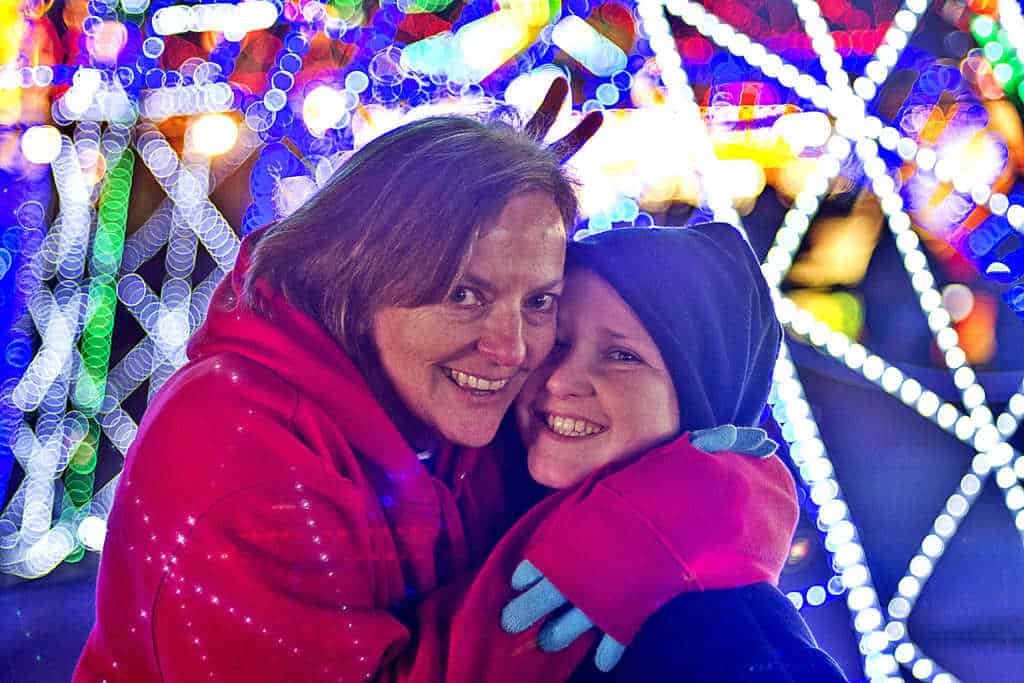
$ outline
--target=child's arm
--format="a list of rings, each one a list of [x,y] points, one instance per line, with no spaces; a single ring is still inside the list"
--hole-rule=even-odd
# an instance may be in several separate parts
[[[542,525],[525,555],[570,603],[579,608],[601,630],[622,644],[629,644],[643,623],[663,605],[681,593],[741,586],[764,581],[775,583],[786,559],[798,512],[792,477],[776,457],[756,458],[731,452],[707,453],[693,447],[687,435],[626,465],[603,472],[580,487]]]

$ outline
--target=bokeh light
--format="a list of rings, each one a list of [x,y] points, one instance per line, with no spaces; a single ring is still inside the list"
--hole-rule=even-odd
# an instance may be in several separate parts
[[[777,368],[771,397],[819,532],[794,543],[793,560],[810,557],[818,543],[828,556],[826,575],[788,594],[801,610],[844,600],[869,681],[890,681],[898,665],[934,683],[954,680],[909,634],[908,621],[925,586],[983,487],[993,479],[1018,530],[1024,531],[1024,459],[1008,444],[1024,415],[1024,394],[1016,393],[998,415],[973,369],[994,358],[999,315],[1024,315],[1024,189],[1017,178],[1024,159],[1020,114],[1024,75],[1017,49],[1024,44],[1019,4],[992,0],[891,5],[801,0],[788,4],[669,1],[411,0],[367,4],[350,0],[179,4],[144,0],[65,2],[0,9],[0,181],[14,199],[1,203],[0,279],[10,320],[0,345],[5,350],[4,405],[13,437],[0,445],[0,462],[19,475],[0,521],[0,571],[33,578],[100,548],[117,478],[102,458],[123,455],[136,435],[138,410],[185,359],[185,343],[201,322],[215,284],[232,267],[242,235],[294,211],[362,144],[412,118],[440,112],[478,112],[509,103],[529,117],[553,78],[566,77],[572,90],[548,137],[564,136],[587,111],[604,110],[605,125],[569,165],[581,182],[582,233],[712,218],[754,227],[766,206],[783,216],[762,264],[789,337]],[[866,549],[788,348],[797,342],[815,349],[907,407],[908,419],[928,420],[976,453],[910,560],[889,603],[880,602]],[[937,369],[948,371],[958,399],[948,401],[875,349],[869,304],[859,291],[881,244],[893,246]],[[914,43],[922,25],[946,22],[948,59]],[[119,314],[139,330],[128,349],[114,350]]]
[[[42,164],[47,164],[55,160],[60,153],[62,142],[61,136],[57,128],[47,125],[29,127],[21,136],[21,150],[27,160],[33,163]]]
[[[220,155],[226,153],[235,145],[238,135],[238,127],[235,121],[229,116],[222,114],[207,114],[200,117],[190,128],[191,142],[195,149],[208,156]]]

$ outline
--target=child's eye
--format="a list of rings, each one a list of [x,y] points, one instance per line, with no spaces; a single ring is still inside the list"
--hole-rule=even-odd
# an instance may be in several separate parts
[[[618,350],[613,350],[609,353],[609,357],[613,360],[618,362],[633,363],[637,363],[642,362],[642,358],[636,354],[627,350],[617,349]]]
[[[462,286],[456,286],[449,297],[450,302],[460,306],[470,307],[480,305],[482,302],[481,298],[477,292],[470,288]]]

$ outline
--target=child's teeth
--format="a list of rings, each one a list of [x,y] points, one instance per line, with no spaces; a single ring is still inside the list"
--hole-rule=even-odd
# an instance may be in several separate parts
[[[576,437],[588,436],[603,431],[601,427],[583,420],[570,418],[548,414],[546,417],[546,422],[549,428],[556,433],[563,436]]]

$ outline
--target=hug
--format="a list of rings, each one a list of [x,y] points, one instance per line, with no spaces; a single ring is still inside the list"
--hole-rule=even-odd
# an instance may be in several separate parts
[[[715,224],[668,230],[614,230],[571,242],[578,210],[573,183],[561,165],[595,130],[593,117],[551,148],[540,144],[551,122],[537,116],[523,127],[451,116],[411,122],[370,142],[342,165],[321,191],[293,214],[245,237],[235,268],[220,282],[205,322],[189,344],[189,362],[167,382],[150,405],[125,464],[108,524],[98,583],[97,620],[75,672],[75,681],[678,681],[828,682],[846,679],[776,586],[799,514],[793,481],[760,425],[782,334],[752,250],[731,226]]]

